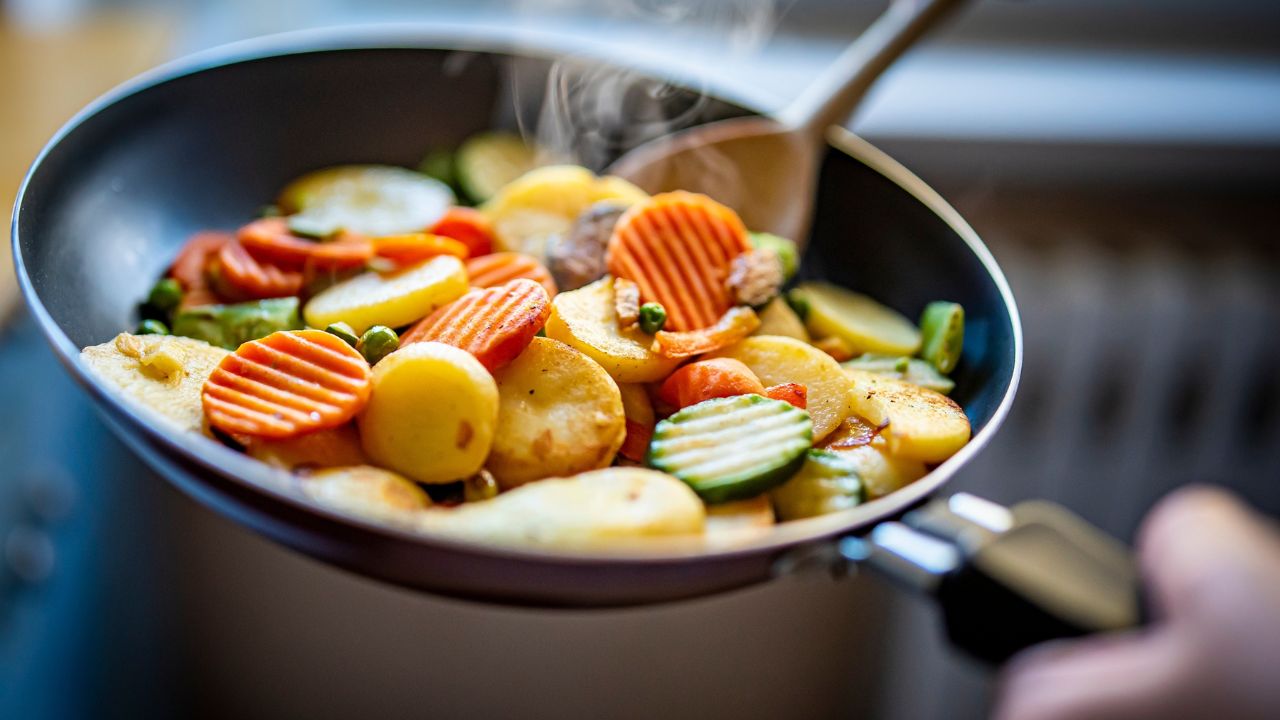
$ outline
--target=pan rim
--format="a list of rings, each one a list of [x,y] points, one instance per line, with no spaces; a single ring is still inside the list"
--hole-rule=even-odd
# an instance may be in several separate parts
[[[840,513],[778,525],[762,539],[725,548],[667,547],[662,552],[595,549],[570,551],[489,543],[396,527],[323,506],[291,486],[292,474],[264,464],[202,436],[177,432],[100,380],[80,361],[80,351],[54,320],[36,293],[22,253],[19,224],[28,188],[49,153],[80,126],[109,107],[146,90],[207,70],[276,57],[317,53],[394,49],[431,51],[452,50],[547,58],[578,54],[681,82],[690,74],[651,59],[639,63],[609,55],[606,47],[577,37],[444,24],[423,24],[304,30],[231,43],[170,61],[119,85],[90,103],[59,128],[37,155],[19,187],[11,221],[11,247],[19,286],[29,309],[60,362],[102,408],[119,416],[159,446],[226,480],[336,524],[350,526],[394,540],[498,558],[565,565],[680,564],[692,561],[713,561],[775,553],[855,532],[918,504],[952,479],[955,473],[988,444],[1007,416],[1019,383],[1023,360],[1023,338],[1018,310],[1006,278],[987,247],[953,207],[924,182],[892,158],[847,129],[833,127],[827,137],[831,145],[898,185],[947,224],[973,252],[994,284],[1005,306],[1013,343],[1013,362],[1009,383],[989,420],[964,448],[921,479],[891,494]],[[759,107],[761,99],[701,77],[706,93],[748,109]]]

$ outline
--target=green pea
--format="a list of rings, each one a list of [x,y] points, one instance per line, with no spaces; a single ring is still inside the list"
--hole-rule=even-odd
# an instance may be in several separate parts
[[[169,328],[163,322],[153,319],[145,319],[139,324],[136,335],[170,335]]]
[[[344,322],[336,322],[326,326],[325,331],[338,337],[354,348],[357,347],[360,339],[351,326]]]
[[[178,281],[172,278],[163,278],[154,285],[149,294],[147,303],[164,312],[170,312],[180,304],[183,297],[183,290]]]
[[[359,339],[356,348],[365,358],[370,365],[374,365],[399,347],[399,338],[396,332],[389,327],[379,325],[369,328]]]
[[[661,304],[653,302],[642,304],[639,310],[639,325],[642,331],[648,334],[653,334],[661,330],[664,326],[667,319],[667,313],[665,309]]]

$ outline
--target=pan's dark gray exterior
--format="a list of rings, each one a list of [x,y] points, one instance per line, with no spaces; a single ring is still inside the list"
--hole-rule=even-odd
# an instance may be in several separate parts
[[[78,360],[79,347],[104,342],[134,323],[133,306],[172,258],[179,244],[196,229],[234,227],[250,216],[290,178],[317,167],[347,162],[380,162],[413,166],[429,146],[447,146],[491,124],[498,113],[505,65],[511,57],[526,57],[535,69],[562,50],[607,56],[607,50],[564,41],[404,29],[371,33],[309,33],[237,45],[163,67],[101,98],[63,128],[40,155],[20,190],[13,218],[13,246],[20,283],[33,312],[61,361],[91,395],[112,428],[150,464],[195,499],[284,544],[357,572],[423,590],[490,601],[540,605],[611,606],[687,598],[764,581],[786,553],[897,515],[932,494],[985,445],[1009,409],[1020,372],[1021,336],[1016,309],[1003,275],[971,229],[938,195],[882,153],[847,132],[834,130],[820,180],[814,232],[803,270],[872,294],[911,316],[932,299],[955,300],[966,306],[968,339],[955,393],[974,425],[975,440],[930,475],[900,492],[841,514],[780,526],[766,541],[730,551],[658,555],[573,555],[482,546],[388,529],[318,507],[297,492],[291,478],[203,437],[168,433],[95,379]],[[717,88],[707,118],[741,114],[743,94]],[[678,74],[678,68],[649,68],[657,74]]]

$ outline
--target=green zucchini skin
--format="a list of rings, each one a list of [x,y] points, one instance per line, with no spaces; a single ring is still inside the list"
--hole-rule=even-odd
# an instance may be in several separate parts
[[[812,446],[812,422],[807,412],[783,402],[756,395],[741,395],[709,400],[685,408],[657,424],[647,454],[647,465],[683,480],[709,505],[755,497],[785,482],[804,464],[806,451]]]
[[[812,449],[807,452],[804,464],[796,474],[780,486],[771,491],[771,498],[779,521],[787,521],[814,517],[854,507],[864,502],[865,491],[855,464],[849,459],[827,450]]]
[[[841,363],[843,367],[871,372],[901,380],[948,395],[954,390],[955,381],[943,374],[932,364],[922,359],[900,356],[873,354],[869,353]]]

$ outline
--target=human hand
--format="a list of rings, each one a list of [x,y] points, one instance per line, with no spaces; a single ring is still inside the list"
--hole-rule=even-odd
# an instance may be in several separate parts
[[[1218,720],[1280,717],[1280,534],[1275,526],[1225,491],[1194,486],[1174,493],[1160,502],[1144,522],[1136,551],[1153,617],[1151,626],[1128,633],[1052,643],[1021,653],[1005,668],[994,716],[999,720],[1131,720],[1210,717]]]

